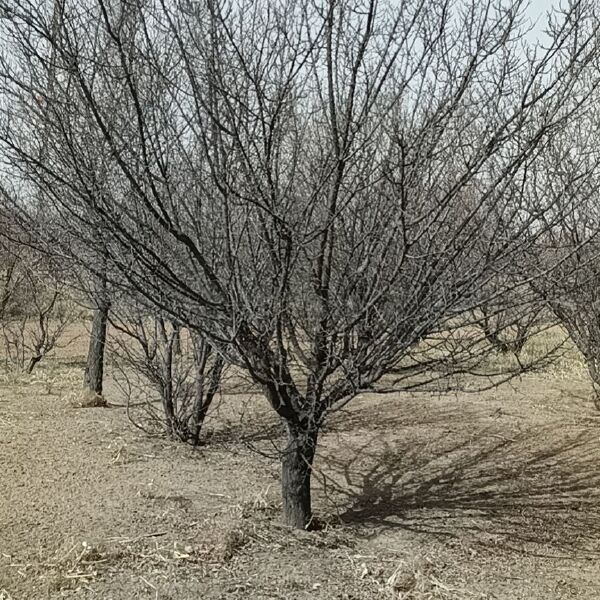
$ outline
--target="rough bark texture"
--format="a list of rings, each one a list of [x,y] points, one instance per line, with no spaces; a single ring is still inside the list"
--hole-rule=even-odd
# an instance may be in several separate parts
[[[309,528],[312,520],[311,493],[310,485],[312,465],[315,454],[317,441],[317,433],[313,431],[308,431],[288,424],[288,444],[282,460],[282,481],[283,515],[285,524],[291,527],[305,529]]]
[[[106,303],[100,303],[94,312],[86,368],[84,374],[84,388],[93,392],[98,395],[102,395],[103,389],[104,361],[107,328],[109,311],[109,305]]]
[[[196,446],[200,444],[200,434],[206,417],[215,395],[218,390],[224,365],[224,361],[221,357],[217,357],[209,372],[207,385],[205,385],[206,378],[204,373],[205,363],[198,360],[198,356],[196,356],[197,366],[198,371],[196,381],[195,399],[192,420],[192,434],[191,441],[192,445]]]

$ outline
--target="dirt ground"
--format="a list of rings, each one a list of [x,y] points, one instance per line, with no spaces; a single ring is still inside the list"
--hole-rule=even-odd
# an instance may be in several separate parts
[[[600,418],[588,398],[590,391],[582,372],[554,370],[526,377],[488,392],[472,394],[450,392],[363,396],[331,421],[321,439],[313,485],[315,511],[325,529],[314,533],[290,531],[280,525],[279,471],[270,437],[278,437],[278,425],[256,396],[226,395],[207,427],[214,433],[210,444],[197,450],[144,434],[132,427],[118,401],[118,391],[108,386],[109,408],[75,408],[72,401],[81,377],[81,357],[74,356],[46,362],[30,377],[1,376],[0,383],[0,600],[76,598],[109,600],[262,599],[521,599],[600,598]]]

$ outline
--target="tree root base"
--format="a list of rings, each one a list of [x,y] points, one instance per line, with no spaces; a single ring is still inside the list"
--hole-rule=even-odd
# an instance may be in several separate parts
[[[72,400],[71,405],[75,408],[83,408],[106,407],[107,403],[106,399],[101,395],[94,392],[90,390],[84,390],[79,394]]]

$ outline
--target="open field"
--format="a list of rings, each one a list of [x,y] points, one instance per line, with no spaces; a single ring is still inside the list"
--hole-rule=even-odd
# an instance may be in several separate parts
[[[268,457],[279,426],[260,401],[245,394],[225,395],[207,427],[214,433],[210,444],[197,450],[143,434],[129,425],[116,388],[108,386],[109,408],[74,408],[73,396],[79,386],[85,336],[39,367],[31,377],[2,376],[0,385],[0,599],[74,598],[111,600],[255,598],[260,599],[534,599],[600,598],[600,417],[589,400],[590,387],[580,366],[566,363],[484,393],[445,392],[363,396],[332,420],[322,435],[314,479],[314,508],[325,529],[315,533],[292,532],[279,525],[279,462]]]

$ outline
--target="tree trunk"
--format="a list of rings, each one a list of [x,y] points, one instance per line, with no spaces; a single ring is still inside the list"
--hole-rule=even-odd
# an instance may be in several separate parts
[[[600,373],[597,367],[596,359],[591,357],[586,357],[587,364],[589,373],[592,380],[593,392],[592,398],[595,408],[600,411]]]
[[[192,445],[196,446],[200,444],[200,433],[209,409],[220,384],[221,376],[224,366],[224,360],[218,355],[209,372],[208,379],[208,386],[205,385],[204,374],[205,364],[198,364],[198,370],[196,382],[195,399],[192,416],[191,441]]]
[[[32,373],[36,365],[40,362],[42,358],[42,354],[36,354],[35,356],[31,357],[27,369],[27,373],[30,374]]]
[[[285,524],[294,528],[309,529],[312,520],[311,493],[310,485],[312,465],[315,454],[317,441],[317,431],[307,430],[287,423],[288,443],[282,461],[282,483],[283,515]]]
[[[86,366],[84,377],[84,387],[89,390],[98,395],[102,395],[103,387],[104,361],[105,348],[109,309],[109,304],[101,302],[94,312]]]
[[[174,408],[171,382],[166,382],[161,393],[163,408],[165,415],[165,427],[167,435],[171,438],[181,438],[179,425],[176,421]]]

